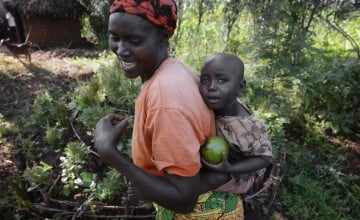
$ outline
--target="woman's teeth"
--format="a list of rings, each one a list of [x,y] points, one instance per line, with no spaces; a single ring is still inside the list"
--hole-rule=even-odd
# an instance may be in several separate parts
[[[121,64],[124,70],[130,69],[134,67],[135,66],[135,62],[129,62],[121,61]]]

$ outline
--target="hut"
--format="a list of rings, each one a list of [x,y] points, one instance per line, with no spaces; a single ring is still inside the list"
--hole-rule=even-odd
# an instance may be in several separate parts
[[[76,47],[82,45],[85,40],[81,38],[81,17],[84,11],[84,9],[80,3],[76,0],[3,0],[4,6],[12,13],[15,18],[17,27],[18,37],[21,41],[24,41],[29,32],[29,39],[27,39],[41,48],[54,47]]]
[[[6,14],[6,10],[3,4],[2,0],[0,0],[0,39],[3,39],[7,37],[7,31],[6,27],[7,29]]]

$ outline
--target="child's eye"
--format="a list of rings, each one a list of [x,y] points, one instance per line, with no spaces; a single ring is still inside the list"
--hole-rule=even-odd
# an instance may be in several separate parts
[[[200,84],[206,84],[210,81],[208,79],[200,79]]]
[[[218,82],[220,83],[224,83],[228,80],[224,79],[219,79]]]

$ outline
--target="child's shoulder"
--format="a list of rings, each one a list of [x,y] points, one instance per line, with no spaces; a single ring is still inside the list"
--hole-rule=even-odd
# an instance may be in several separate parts
[[[237,101],[238,102],[242,109],[242,116],[246,116],[253,115],[253,114],[248,105],[247,105],[238,98]]]

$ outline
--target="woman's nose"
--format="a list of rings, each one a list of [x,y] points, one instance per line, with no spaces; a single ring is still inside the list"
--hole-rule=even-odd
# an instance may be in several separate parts
[[[128,47],[127,47],[125,42],[121,41],[120,40],[117,44],[117,49],[116,51],[117,55],[122,57],[127,56],[129,55],[129,51]]]

